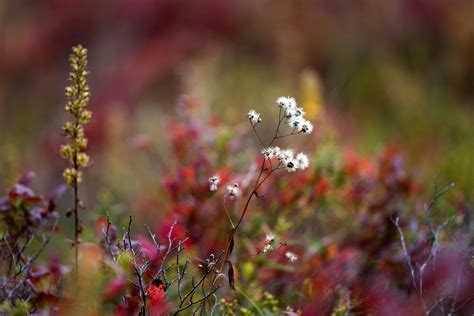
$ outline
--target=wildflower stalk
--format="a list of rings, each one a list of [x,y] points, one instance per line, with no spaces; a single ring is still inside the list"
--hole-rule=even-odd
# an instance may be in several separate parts
[[[86,109],[90,98],[90,92],[87,80],[89,73],[87,69],[87,49],[79,45],[72,48],[72,51],[69,57],[70,67],[70,71],[68,79],[69,84],[65,89],[65,94],[67,101],[65,108],[66,112],[72,115],[73,119],[65,123],[62,129],[64,134],[68,139],[68,143],[61,146],[60,151],[61,155],[70,162],[70,167],[66,168],[63,174],[65,181],[73,190],[73,207],[68,211],[67,216],[74,215],[74,236],[73,245],[75,248],[75,262],[76,274],[78,270],[78,246],[80,242],[79,237],[82,230],[79,213],[83,206],[78,194],[78,185],[82,179],[82,173],[80,169],[86,167],[89,163],[89,157],[85,152],[87,145],[87,140],[84,135],[84,125],[88,123],[92,116],[92,112]]]
[[[289,173],[308,168],[308,157],[303,153],[299,153],[296,157],[291,149],[282,150],[278,147],[271,147],[276,140],[298,134],[310,134],[313,129],[313,124],[304,118],[305,113],[304,109],[297,107],[296,99],[289,97],[281,97],[276,100],[279,107],[278,123],[274,134],[268,146],[266,147],[255,126],[262,121],[261,115],[254,110],[250,110],[247,115],[253,131],[263,148],[262,153],[264,157],[255,184],[248,197],[238,220],[235,226],[224,202],[224,207],[232,227],[229,234],[224,257],[217,275],[214,279],[213,286],[217,285],[217,280],[222,276],[222,272],[226,264],[228,265],[228,271],[227,275],[230,287],[235,290],[234,268],[230,259],[235,243],[234,238],[237,231],[243,221],[248,210],[253,197],[262,198],[258,193],[258,190],[274,172],[285,168]],[[238,195],[238,183],[228,187],[228,194],[234,198]],[[287,123],[292,129],[291,133],[279,134],[280,128],[283,122]],[[297,260],[297,256],[291,252],[287,252],[286,256],[291,263]],[[272,158],[278,158],[278,164],[272,164]],[[268,171],[266,175],[264,177],[264,171]],[[269,166],[266,164],[268,159]]]
[[[269,159],[270,165],[270,170],[266,176],[261,180],[264,171],[267,170],[266,163],[267,159],[263,159],[261,167],[253,188],[247,199],[242,212],[236,224],[234,225],[231,219],[232,228],[229,234],[228,240],[225,252],[224,259],[221,264],[220,272],[222,272],[226,264],[231,264],[229,259],[233,249],[234,245],[234,237],[246,214],[253,196],[262,197],[258,195],[258,190],[263,183],[276,171],[280,169],[280,163],[274,168]],[[270,142],[269,146],[273,145],[276,139],[281,138],[278,134],[281,124],[285,117],[282,113],[282,111],[280,108],[279,115],[278,124],[275,131],[273,138]],[[262,140],[255,127],[256,124],[251,122],[252,128],[261,144],[264,145]],[[286,135],[282,136],[285,137]]]

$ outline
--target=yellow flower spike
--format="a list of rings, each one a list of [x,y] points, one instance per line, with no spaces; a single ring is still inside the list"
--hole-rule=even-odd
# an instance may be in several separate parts
[[[63,127],[63,133],[70,141],[66,144],[60,147],[60,155],[69,161],[70,166],[64,170],[63,175],[65,181],[73,190],[74,195],[72,211],[74,215],[74,225],[75,229],[74,238],[75,254],[76,274],[79,269],[79,254],[78,247],[80,243],[79,236],[82,230],[82,226],[79,217],[79,212],[82,208],[82,203],[78,196],[78,185],[82,180],[82,173],[81,168],[86,168],[89,164],[90,158],[85,152],[87,145],[87,140],[84,133],[84,125],[90,122],[93,113],[87,109],[87,105],[90,99],[90,91],[87,79],[89,72],[87,69],[87,49],[79,45],[72,48],[72,52],[69,57],[70,65],[70,71],[68,79],[68,85],[65,89],[66,103],[64,110],[72,116],[72,120],[65,123]]]
[[[300,79],[300,92],[303,108],[307,111],[306,118],[311,121],[316,119],[320,119],[324,114],[324,110],[322,90],[321,83],[319,76],[315,71],[307,69],[302,72]]]

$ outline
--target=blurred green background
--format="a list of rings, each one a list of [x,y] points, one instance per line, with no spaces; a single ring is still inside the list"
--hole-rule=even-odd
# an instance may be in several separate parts
[[[252,107],[266,115],[278,95],[293,95],[302,103],[311,100],[316,104],[317,124],[332,126],[342,144],[370,156],[387,144],[394,144],[402,150],[411,168],[428,184],[434,177],[443,183],[453,180],[459,190],[469,197],[474,197],[474,0],[443,1],[431,0],[364,1],[320,0],[316,1],[190,0],[117,0],[113,1],[73,0],[18,1],[8,0],[0,2],[0,187],[3,191],[27,170],[35,170],[39,176],[34,185],[47,191],[63,181],[61,175],[66,163],[58,156],[59,145],[63,140],[59,132],[65,119],[63,90],[68,72],[67,57],[71,46],[80,43],[89,48],[90,59],[93,120],[87,131],[91,143],[92,167],[88,170],[86,199],[98,200],[106,204],[114,193],[122,202],[146,187],[157,185],[161,180],[149,170],[161,171],[156,161],[166,159],[166,150],[162,145],[166,135],[165,117],[174,113],[180,95],[193,95],[203,104],[203,112],[220,117],[225,124],[236,126],[242,122],[248,109]],[[153,144],[153,153],[136,152],[140,142]]]

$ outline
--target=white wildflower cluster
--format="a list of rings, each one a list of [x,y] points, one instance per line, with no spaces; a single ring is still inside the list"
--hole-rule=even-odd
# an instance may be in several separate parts
[[[218,190],[218,187],[221,182],[221,180],[220,176],[216,174],[212,176],[208,179],[210,191],[214,191],[213,192]],[[240,191],[239,184],[235,183],[232,185],[227,186],[227,192],[231,199],[233,199],[239,196],[240,196]]]
[[[262,121],[261,116],[261,114],[256,112],[256,111],[252,109],[252,110],[249,111],[247,115],[248,119],[251,121],[252,125],[255,125],[261,122]]]
[[[309,160],[306,154],[301,152],[296,155],[294,153],[291,149],[287,149],[283,150],[278,147],[269,147],[263,149],[262,153],[265,159],[271,160],[276,158],[283,167],[289,172],[294,172],[298,170],[302,170],[306,169],[309,165]]]
[[[275,250],[276,249],[275,245],[277,244],[276,239],[277,241],[277,237],[272,233],[270,233],[266,235],[263,248],[262,251],[263,254],[267,254]],[[290,263],[294,263],[298,260],[298,256],[294,253],[290,251],[285,251],[284,256]],[[280,242],[280,245],[285,245],[285,243]]]
[[[288,251],[285,254],[285,256],[288,260],[290,263],[294,263],[295,262],[298,260],[298,256],[293,253],[294,252]]]
[[[282,135],[278,137],[290,136],[298,133],[309,134],[313,131],[313,127],[312,123],[304,118],[306,113],[303,108],[298,107],[296,100],[291,97],[279,97],[276,101],[283,113],[283,118],[280,113],[280,120],[285,119],[287,124],[294,129],[289,135]],[[291,149],[281,149],[278,147],[268,147],[262,149],[262,153],[265,159],[269,160],[276,159],[279,161],[278,167],[283,167],[289,172],[293,172],[306,169],[309,165],[308,157],[303,152],[296,155],[294,153]],[[262,121],[261,120],[260,114],[253,110],[248,111],[248,117],[253,126]]]
[[[240,196],[240,192],[239,185],[238,183],[235,183],[232,185],[227,186],[227,191],[231,199],[233,199],[239,196]]]
[[[286,119],[286,123],[296,131],[300,133],[309,134],[313,131],[313,124],[309,121],[304,118],[306,113],[303,108],[298,107],[297,103],[295,99],[291,97],[279,97],[276,101],[278,105],[283,111]]]
[[[210,191],[217,191],[219,185],[221,181],[221,177],[220,179],[219,175],[214,175],[208,179],[210,186]]]
[[[232,184],[234,185],[228,185],[227,188],[227,193],[231,199],[235,199],[235,198],[240,196],[240,191],[239,184],[237,183]],[[220,183],[221,183],[221,179],[219,175],[218,176],[217,174],[212,176],[208,179],[210,192],[211,191],[217,191]]]
[[[284,110],[287,111],[285,110],[291,109],[297,107],[297,103],[294,97],[286,97],[280,96],[276,101],[279,106]]]
[[[273,250],[274,250],[274,245],[276,238],[276,236],[275,235],[270,233],[266,235],[265,242],[264,246],[262,250],[263,253],[268,253]]]

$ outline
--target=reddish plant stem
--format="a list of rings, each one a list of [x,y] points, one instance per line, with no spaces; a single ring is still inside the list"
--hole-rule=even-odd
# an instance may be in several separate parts
[[[274,171],[278,170],[278,165],[276,168],[272,168],[268,174],[260,182],[260,180],[265,169],[266,171],[265,165],[266,159],[263,159],[259,174],[256,180],[255,185],[247,199],[242,212],[239,219],[237,223],[231,230],[229,234],[225,252],[224,260],[222,262],[219,272],[222,272],[226,264],[229,260],[231,253],[231,246],[232,248],[234,243],[233,241],[236,233],[246,214],[253,196],[258,196],[257,190],[269,177]],[[279,138],[278,135],[279,129],[283,120],[285,116],[282,116],[282,110],[280,107],[279,114],[278,124],[275,133],[268,147],[272,146],[276,139]],[[254,132],[257,134],[259,141],[263,144],[259,135],[253,124],[251,124]]]

